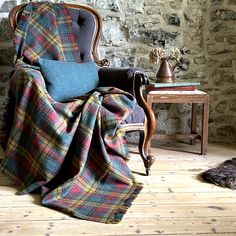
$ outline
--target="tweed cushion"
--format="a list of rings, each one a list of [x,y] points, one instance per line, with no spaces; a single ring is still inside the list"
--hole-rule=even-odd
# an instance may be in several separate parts
[[[39,58],[38,60],[41,70],[42,74],[44,77],[46,83],[46,87],[49,93],[54,100],[61,102],[65,101],[71,98],[79,96],[89,92],[97,87],[99,81],[97,69],[95,63],[91,61],[85,63],[65,62],[54,60],[50,60]]]

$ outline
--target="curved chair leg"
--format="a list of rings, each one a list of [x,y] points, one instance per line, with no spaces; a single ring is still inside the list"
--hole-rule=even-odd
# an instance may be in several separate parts
[[[148,85],[148,79],[146,75],[142,72],[138,71],[136,71],[134,75],[133,94],[134,94],[139,105],[139,106],[143,108],[146,118],[144,125],[144,129],[140,130],[139,151],[144,163],[146,170],[146,174],[150,176],[150,168],[154,162],[155,161],[155,157],[149,154],[148,153],[149,144],[151,141],[151,139],[156,127],[156,120],[155,115],[150,104],[150,101],[148,104],[144,96],[144,85]]]
[[[146,135],[144,131],[140,131],[140,133],[139,146],[138,146],[140,154],[143,160],[145,168],[146,168],[146,174],[149,175],[150,175],[150,169],[155,160],[155,157],[153,155],[149,154],[148,153],[148,145],[149,143],[147,139]]]

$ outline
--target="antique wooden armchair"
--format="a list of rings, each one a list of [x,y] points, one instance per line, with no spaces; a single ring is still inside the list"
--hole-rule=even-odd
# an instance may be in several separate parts
[[[125,68],[109,67],[109,61],[105,59],[101,60],[98,57],[97,50],[98,42],[102,27],[102,21],[100,15],[93,9],[86,6],[63,3],[68,9],[71,15],[73,22],[74,31],[78,36],[78,45],[79,45],[82,62],[86,62],[91,60],[95,61],[99,69],[99,80],[100,86],[113,86],[132,93],[135,97],[138,104],[133,112],[122,125],[122,129],[126,132],[139,131],[140,135],[139,144],[139,151],[144,163],[146,170],[146,174],[150,175],[150,168],[156,158],[148,153],[148,147],[153,133],[155,129],[155,118],[152,109],[147,104],[142,93],[143,86],[148,83],[147,78],[144,73],[137,68]],[[25,4],[14,7],[9,15],[10,26],[14,32],[18,21],[25,6]]]

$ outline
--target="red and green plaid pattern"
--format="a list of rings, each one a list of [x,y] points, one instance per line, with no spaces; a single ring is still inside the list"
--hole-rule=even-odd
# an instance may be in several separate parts
[[[10,86],[15,98],[15,115],[13,125],[5,152],[5,156],[0,169],[9,176],[19,187],[19,194],[24,194],[41,189],[43,205],[61,210],[81,219],[109,223],[118,223],[143,186],[136,182],[126,163],[128,153],[123,133],[119,131],[120,124],[133,109],[135,101],[131,95],[123,91],[111,87],[99,88],[91,94],[63,103],[55,102],[46,91],[44,80],[39,70],[24,63],[20,60],[12,77]],[[18,51],[24,48],[18,46]]]
[[[76,36],[73,32],[72,24],[72,20],[68,12],[68,9],[61,4],[53,4],[49,2],[39,3],[32,2],[26,6],[23,12],[15,32],[14,42],[16,49],[17,54],[17,58],[24,57],[25,61],[32,63],[36,63],[38,57],[40,57],[57,60],[80,62],[80,57],[79,50]]]

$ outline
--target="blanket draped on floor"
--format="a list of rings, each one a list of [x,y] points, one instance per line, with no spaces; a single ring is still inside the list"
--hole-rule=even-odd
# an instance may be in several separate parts
[[[55,208],[82,219],[107,223],[119,223],[127,209],[143,186],[136,182],[126,163],[128,152],[123,133],[119,131],[120,124],[132,110],[135,102],[133,96],[118,89],[110,87],[102,87],[97,89],[91,94],[87,95],[61,103],[54,101],[47,92],[44,80],[37,64],[37,57],[43,57],[49,59],[78,62],[80,60],[78,47],[72,31],[71,21],[67,9],[60,4],[42,3],[29,3],[23,13],[14,37],[18,60],[10,82],[10,88],[15,100],[15,109],[14,119],[5,151],[5,156],[1,165],[1,170],[9,176],[17,185],[19,189],[19,194],[24,194],[34,191],[41,191],[43,205]],[[42,47],[42,42],[47,45],[46,49]]]

